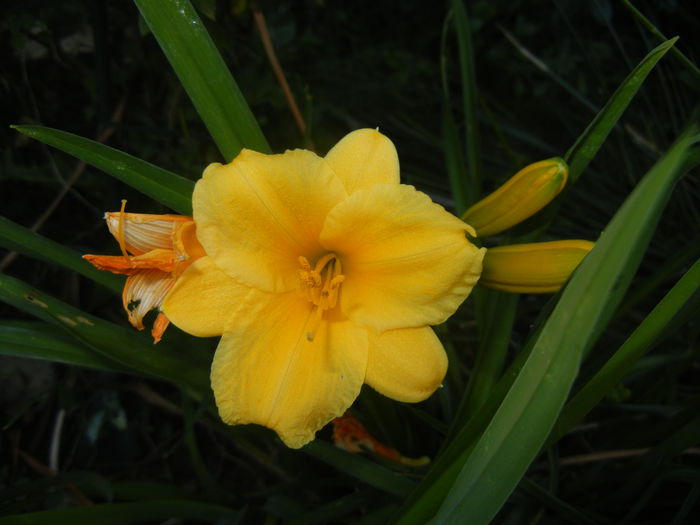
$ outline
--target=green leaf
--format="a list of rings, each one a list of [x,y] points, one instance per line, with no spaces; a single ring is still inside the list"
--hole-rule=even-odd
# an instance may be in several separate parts
[[[133,372],[170,381],[187,388],[201,396],[209,390],[209,369],[201,363],[194,361],[177,352],[164,341],[156,345],[152,344],[148,335],[124,328],[93,316],[35,289],[23,282],[6,275],[0,275],[0,300],[49,322],[61,327],[71,335],[99,354],[122,365]]]
[[[611,221],[594,248],[578,268],[537,337],[532,351],[490,424],[475,445],[435,517],[439,523],[461,523],[468,517],[471,523],[488,523],[498,511],[540,450],[564,402],[578,371],[580,361],[610,319],[628,287],[683,164],[689,148],[697,138],[686,133],[650,171],[638,185]]]
[[[466,211],[468,200],[467,180],[468,178],[466,166],[459,139],[454,118],[449,107],[449,101],[443,100],[442,131],[442,139],[445,157],[446,169],[449,181],[451,194],[454,201],[455,213],[459,216]]]
[[[565,406],[548,441],[549,446],[565,434],[579,421],[609,392],[618,384],[637,361],[655,344],[670,322],[700,287],[700,260],[698,260],[674,286],[601,369],[580,390]]]
[[[131,186],[146,195],[180,213],[186,215],[192,215],[191,197],[194,186],[194,182],[125,153],[91,140],[66,132],[40,126],[11,126],[16,130],[26,135],[74,156]]]
[[[459,422],[466,422],[469,416],[473,414],[484,404],[491,394],[495,384],[501,376],[506,359],[518,303],[518,295],[480,288],[475,291],[475,298],[479,297],[479,301],[477,311],[481,313],[479,325],[479,342],[476,359],[467,389],[454,418],[454,422],[450,429],[449,440],[460,430]]]
[[[477,441],[467,440],[462,445],[462,455],[442,473],[430,478],[431,486],[404,508],[399,523],[424,523],[432,518],[439,523],[488,523],[500,508],[540,449],[560,410],[577,373],[580,360],[608,322],[629,284],[694,138],[685,134],[647,174],[617,213],[590,254],[586,257],[563,292],[552,313],[536,336],[532,349],[490,422]],[[459,435],[453,443],[459,448]]]
[[[455,210],[458,217],[481,196],[481,169],[479,155],[479,140],[477,110],[478,91],[476,82],[471,31],[466,10],[461,0],[452,0],[451,5],[452,11],[445,21],[441,41],[441,76],[443,95],[442,131],[446,165],[452,195],[455,201]],[[457,46],[459,57],[459,73],[462,90],[462,106],[465,123],[465,143],[464,150],[459,138],[458,127],[452,112],[447,69],[447,38],[450,22],[454,23],[457,39]]]
[[[188,0],[135,0],[135,2],[221,152],[226,162],[233,160],[243,147],[269,154],[270,149],[255,118],[249,108],[241,92],[195,10]]]
[[[115,275],[98,270],[85,260],[76,252],[41,235],[19,225],[3,217],[0,217],[0,245],[6,248],[31,257],[59,264],[105,286],[113,291],[121,293],[123,286],[123,280]]]
[[[673,38],[663,43],[654,49],[635,67],[610,98],[606,104],[589,125],[566,154],[564,158],[569,166],[569,184],[573,184],[582,173],[596,154],[648,75],[657,63],[673,46],[678,38]]]
[[[223,506],[206,503],[177,499],[179,500],[158,500],[130,503],[116,503],[92,505],[36,512],[19,515],[0,517],[0,525],[74,525],[78,523],[91,523],[103,525],[119,525],[138,524],[148,522],[160,522],[175,518],[187,518],[196,520],[215,521],[224,518],[236,518],[240,512]]]
[[[346,522],[350,520],[350,514],[358,510],[371,504],[374,491],[363,490],[351,493],[323,505],[313,510],[291,520],[288,525],[309,525]]]
[[[566,519],[566,523],[584,525],[595,525],[599,522],[563,501],[538,484],[524,477],[519,486],[519,490],[531,497],[539,501],[559,514],[561,517]]]
[[[481,192],[481,168],[479,156],[479,134],[477,112],[478,91],[477,86],[474,59],[474,52],[471,35],[471,30],[466,9],[463,0],[452,0],[451,4],[458,44],[460,71],[460,78],[462,90],[462,99],[465,122],[465,142],[467,177],[467,207],[477,201]],[[465,211],[461,210],[458,215]]]
[[[60,328],[41,322],[24,322],[0,321],[0,354],[35,358],[108,371],[125,372],[134,372],[130,367],[126,367],[96,352],[68,335]]]
[[[339,470],[369,485],[394,495],[402,497],[409,493],[415,486],[412,481],[400,474],[387,469],[360,456],[342,450],[326,442],[316,440],[303,447],[302,451],[317,459],[333,466]]]
[[[647,18],[638,10],[633,6],[629,0],[621,0],[622,3],[632,14],[649,32],[660,40],[663,41],[667,39],[651,22],[648,18]],[[672,55],[678,59],[686,68],[691,73],[700,81],[700,70],[689,58],[676,48],[672,49]]]

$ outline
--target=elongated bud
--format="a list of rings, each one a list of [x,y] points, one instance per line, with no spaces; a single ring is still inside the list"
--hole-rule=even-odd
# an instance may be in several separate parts
[[[463,214],[462,219],[475,229],[479,238],[495,234],[505,230],[519,223],[535,214],[550,202],[565,186],[568,174],[568,167],[562,158],[552,158],[528,165],[517,173],[498,189],[471,207]]]
[[[558,291],[588,252],[593,248],[594,243],[583,240],[564,240],[548,242],[510,245],[488,249],[483,263],[483,269],[479,284],[503,291],[514,293],[552,293]]]

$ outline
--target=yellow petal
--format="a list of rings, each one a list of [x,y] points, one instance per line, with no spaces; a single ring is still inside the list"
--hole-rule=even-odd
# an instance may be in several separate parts
[[[394,183],[399,184],[399,160],[394,144],[385,136],[375,129],[360,129],[350,133],[343,138],[329,151],[325,158],[342,182],[348,194],[353,193],[358,190],[375,184]]]
[[[217,267],[212,258],[204,256],[192,263],[177,281],[163,302],[162,309],[171,322],[183,330],[195,336],[204,337],[221,335],[228,321],[244,303],[250,288],[237,282]]]
[[[168,272],[164,272],[156,269],[148,269],[139,271],[127,278],[122,296],[123,305],[128,314],[129,321],[135,327],[140,330],[144,328],[143,323],[143,318],[150,310],[160,307],[169,289],[173,286],[174,280]]]
[[[306,337],[312,314],[309,303],[295,292],[284,294],[271,294],[255,291],[256,297],[250,299],[248,311],[232,320],[217,349],[212,366],[211,379],[219,412],[223,420],[229,424],[256,423],[274,429],[289,448],[299,448],[314,438],[315,432],[331,420],[342,415],[358,395],[365,375],[367,355],[367,331],[347,321],[322,322],[311,342]]]
[[[175,233],[173,245],[174,258],[176,262],[176,265],[173,272],[173,276],[177,278],[196,260],[206,255],[203,248],[196,237],[196,227],[193,221],[183,224]]]
[[[205,250],[222,270],[246,284],[268,291],[286,291],[298,287],[298,257],[316,258],[321,252],[318,237],[324,219],[330,209],[347,195],[341,183],[323,159],[309,151],[301,150],[288,151],[280,155],[265,155],[244,149],[235,160],[228,165],[212,164],[206,169],[194,192],[193,205],[198,238]]]
[[[584,257],[593,248],[594,243],[583,240],[565,240],[558,241],[501,246],[489,249],[484,260],[484,267],[480,284],[503,291],[515,293],[552,293],[558,291]]]
[[[469,294],[479,277],[483,252],[468,241],[466,235],[470,227],[431,201],[429,197],[410,186],[385,184],[372,186],[358,191],[334,208],[329,215],[321,235],[321,240],[327,250],[338,255],[345,278],[341,287],[340,298],[342,312],[358,323],[379,331],[440,323],[450,316]]]
[[[553,158],[531,164],[521,170],[498,189],[468,209],[462,216],[463,220],[472,226],[480,237],[496,234],[509,228],[519,223],[533,215],[549,203],[565,186],[569,169],[562,158]]]
[[[440,385],[447,371],[448,361],[441,343],[430,327],[413,328],[390,330],[378,335],[370,333],[367,367],[365,382],[380,393],[395,400],[405,402],[419,402],[430,396]]]
[[[119,241],[119,231],[120,215],[123,215],[123,230],[126,249],[134,255],[139,255],[155,249],[164,249],[173,250],[173,237],[177,229],[185,223],[192,221],[193,217],[169,214],[164,215],[112,212],[107,212],[105,218],[109,231]]]

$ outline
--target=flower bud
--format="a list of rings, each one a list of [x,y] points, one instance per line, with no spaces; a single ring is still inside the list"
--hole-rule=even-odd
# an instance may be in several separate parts
[[[505,230],[519,223],[535,214],[550,202],[565,186],[568,174],[568,167],[562,158],[552,158],[528,165],[517,173],[498,189],[471,207],[462,215],[462,219],[475,229],[479,238],[495,234]]]
[[[548,242],[508,245],[488,249],[483,264],[483,270],[479,284],[499,290],[514,293],[552,293],[558,291],[586,255],[593,248],[594,243],[583,240],[564,240]]]

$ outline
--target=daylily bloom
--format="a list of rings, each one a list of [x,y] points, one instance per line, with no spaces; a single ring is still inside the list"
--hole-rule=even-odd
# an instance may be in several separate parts
[[[229,165],[210,164],[194,189],[193,206],[197,235],[207,255],[195,261],[179,278],[163,302],[163,311],[176,326],[196,336],[223,335],[216,351],[211,372],[212,387],[222,420],[230,424],[257,423],[274,429],[288,446],[297,448],[312,440],[316,431],[348,409],[365,382],[384,395],[400,401],[417,402],[429,397],[443,380],[448,362],[443,347],[430,326],[444,322],[469,294],[480,275],[484,252],[466,239],[475,231],[411,186],[399,184],[399,161],[392,142],[376,130],[362,129],[347,135],[323,158],[307,150],[294,150],[273,156],[244,149]]]
[[[552,158],[531,164],[522,169],[496,190],[472,206],[462,215],[462,219],[473,227],[480,238],[501,232],[521,222],[535,214],[550,202],[565,187],[568,175],[568,167],[562,158]]]
[[[129,213],[124,213],[124,200],[120,212],[109,212],[104,215],[108,228],[119,244],[122,254],[118,256],[84,255],[83,257],[97,268],[115,273],[128,275],[122,295],[123,306],[127,313],[130,323],[139,330],[144,329],[143,318],[149,311],[160,307],[167,293],[187,267],[198,258],[203,256],[204,252],[196,237],[195,227],[192,217],[177,215],[164,215]],[[170,321],[164,314],[159,312],[151,332],[155,343],[159,342]]]
[[[389,460],[409,466],[417,467],[425,465],[431,461],[426,455],[420,458],[410,458],[403,456],[396,450],[381,443],[368,432],[363,424],[356,418],[347,411],[343,416],[332,420],[333,430],[333,439],[335,446],[352,453],[361,453],[367,450],[371,451]]]
[[[503,291],[517,293],[553,293],[560,289],[583,259],[593,247],[595,243],[585,240],[563,240],[556,241],[499,246],[489,249],[483,263],[483,270],[480,284]]]

